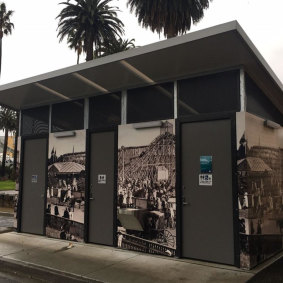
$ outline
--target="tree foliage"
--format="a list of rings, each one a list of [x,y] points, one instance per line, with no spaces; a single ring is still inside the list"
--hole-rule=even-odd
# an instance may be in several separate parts
[[[1,175],[4,176],[5,176],[5,169],[6,159],[8,140],[8,133],[11,132],[15,132],[17,128],[17,113],[14,111],[10,109],[3,107],[1,107],[0,114],[0,129],[4,131],[5,134],[4,139],[3,153],[2,160],[2,170]]]
[[[74,0],[74,3],[70,1],[59,3],[65,6],[58,16],[59,20],[58,27],[58,35],[60,42],[66,37],[70,39],[73,33],[72,42],[72,46],[79,46],[80,41],[83,40],[83,47],[86,54],[86,60],[88,61],[93,59],[94,49],[99,49],[103,43],[111,40],[116,37],[118,37],[124,33],[123,24],[121,20],[117,16],[118,8],[109,5],[112,0]]]
[[[130,8],[130,12],[134,12],[138,19],[139,24],[146,28],[150,28],[153,32],[157,32],[159,34],[163,32],[164,36],[168,38],[176,36],[179,34],[183,34],[191,28],[191,24],[199,22],[203,18],[204,14],[204,9],[208,9],[210,0],[128,0],[127,4]]]
[[[77,64],[79,64],[79,60],[81,53],[82,55],[83,49],[83,40],[82,36],[81,38],[77,36],[77,30],[75,29],[68,34],[67,42],[70,49],[74,49],[77,54]]]
[[[111,41],[108,41],[104,43],[103,44],[99,49],[95,51],[95,58],[107,56],[113,54],[120,52],[126,51],[128,50],[136,47],[134,41],[135,43],[135,39],[133,39],[129,40],[120,38],[116,39],[116,38]]]
[[[4,35],[8,35],[12,33],[12,29],[14,28],[14,24],[10,21],[10,17],[13,15],[14,11],[10,10],[7,11],[6,6],[6,5],[3,1],[0,5],[0,73],[1,75],[2,56],[2,40]]]

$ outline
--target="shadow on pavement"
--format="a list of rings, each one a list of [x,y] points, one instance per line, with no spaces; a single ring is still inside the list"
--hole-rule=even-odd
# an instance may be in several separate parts
[[[249,280],[246,282],[251,283],[283,283],[283,257],[282,257],[276,261],[272,264],[258,273],[253,277]]]

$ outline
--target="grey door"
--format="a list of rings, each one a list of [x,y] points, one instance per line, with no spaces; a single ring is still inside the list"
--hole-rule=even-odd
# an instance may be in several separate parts
[[[215,120],[217,121],[195,122],[182,124],[182,144],[181,148],[182,152],[182,192],[183,196],[182,215],[182,255],[185,257],[228,264],[234,264],[233,212],[231,148],[231,120]],[[203,169],[208,169],[211,166],[205,167],[204,160],[208,160],[211,155],[212,159],[212,170],[211,174],[205,174],[201,175],[200,160],[202,156]],[[212,180],[207,180],[206,177],[212,176]],[[202,172],[207,172],[207,170],[203,170]]]
[[[114,158],[115,148],[114,150],[115,142],[114,140],[115,136],[115,132],[104,132],[100,133],[95,133],[91,134],[90,149],[90,189],[89,212],[89,242],[107,245],[113,245],[113,237],[114,229],[113,225],[114,219],[113,220],[114,208]]]
[[[37,139],[25,140],[24,145],[23,176],[22,199],[21,231],[23,232],[43,235],[45,230],[44,224],[45,206],[46,181],[47,159],[47,139],[43,138]]]

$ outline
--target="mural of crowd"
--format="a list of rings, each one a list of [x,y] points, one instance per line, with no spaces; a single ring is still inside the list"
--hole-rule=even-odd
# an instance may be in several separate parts
[[[119,126],[118,172],[118,246],[123,248],[173,256],[175,253],[176,243],[176,206],[175,183],[175,139],[173,123],[169,121],[164,121],[163,126],[155,131],[146,129],[136,129],[131,125]],[[122,141],[119,137],[133,135],[136,141],[140,144],[134,145]]]
[[[283,223],[283,212],[282,165],[283,149],[280,147],[277,130],[269,129],[263,126],[263,120],[250,114],[247,114],[246,121],[246,131],[240,140],[240,144],[238,148],[238,174],[239,196],[238,202],[240,222],[241,266],[245,268],[251,268],[274,254],[282,249]]]
[[[85,196],[85,151],[75,151],[76,144],[70,137],[65,142],[72,143],[69,147],[64,143],[67,151],[72,146],[72,152],[67,152],[57,156],[56,149],[62,145],[57,141],[54,143],[49,143],[51,150],[48,162],[48,176],[47,199],[47,203],[46,214],[47,220],[46,235],[50,237],[58,238],[76,241],[83,241]]]

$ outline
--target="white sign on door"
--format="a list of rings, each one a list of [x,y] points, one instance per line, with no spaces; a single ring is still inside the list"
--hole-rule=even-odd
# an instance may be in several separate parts
[[[106,184],[106,174],[99,174],[98,177],[98,184]]]
[[[33,183],[37,183],[38,181],[38,175],[32,175],[31,182]]]
[[[202,186],[212,186],[212,174],[199,174],[199,185]]]

